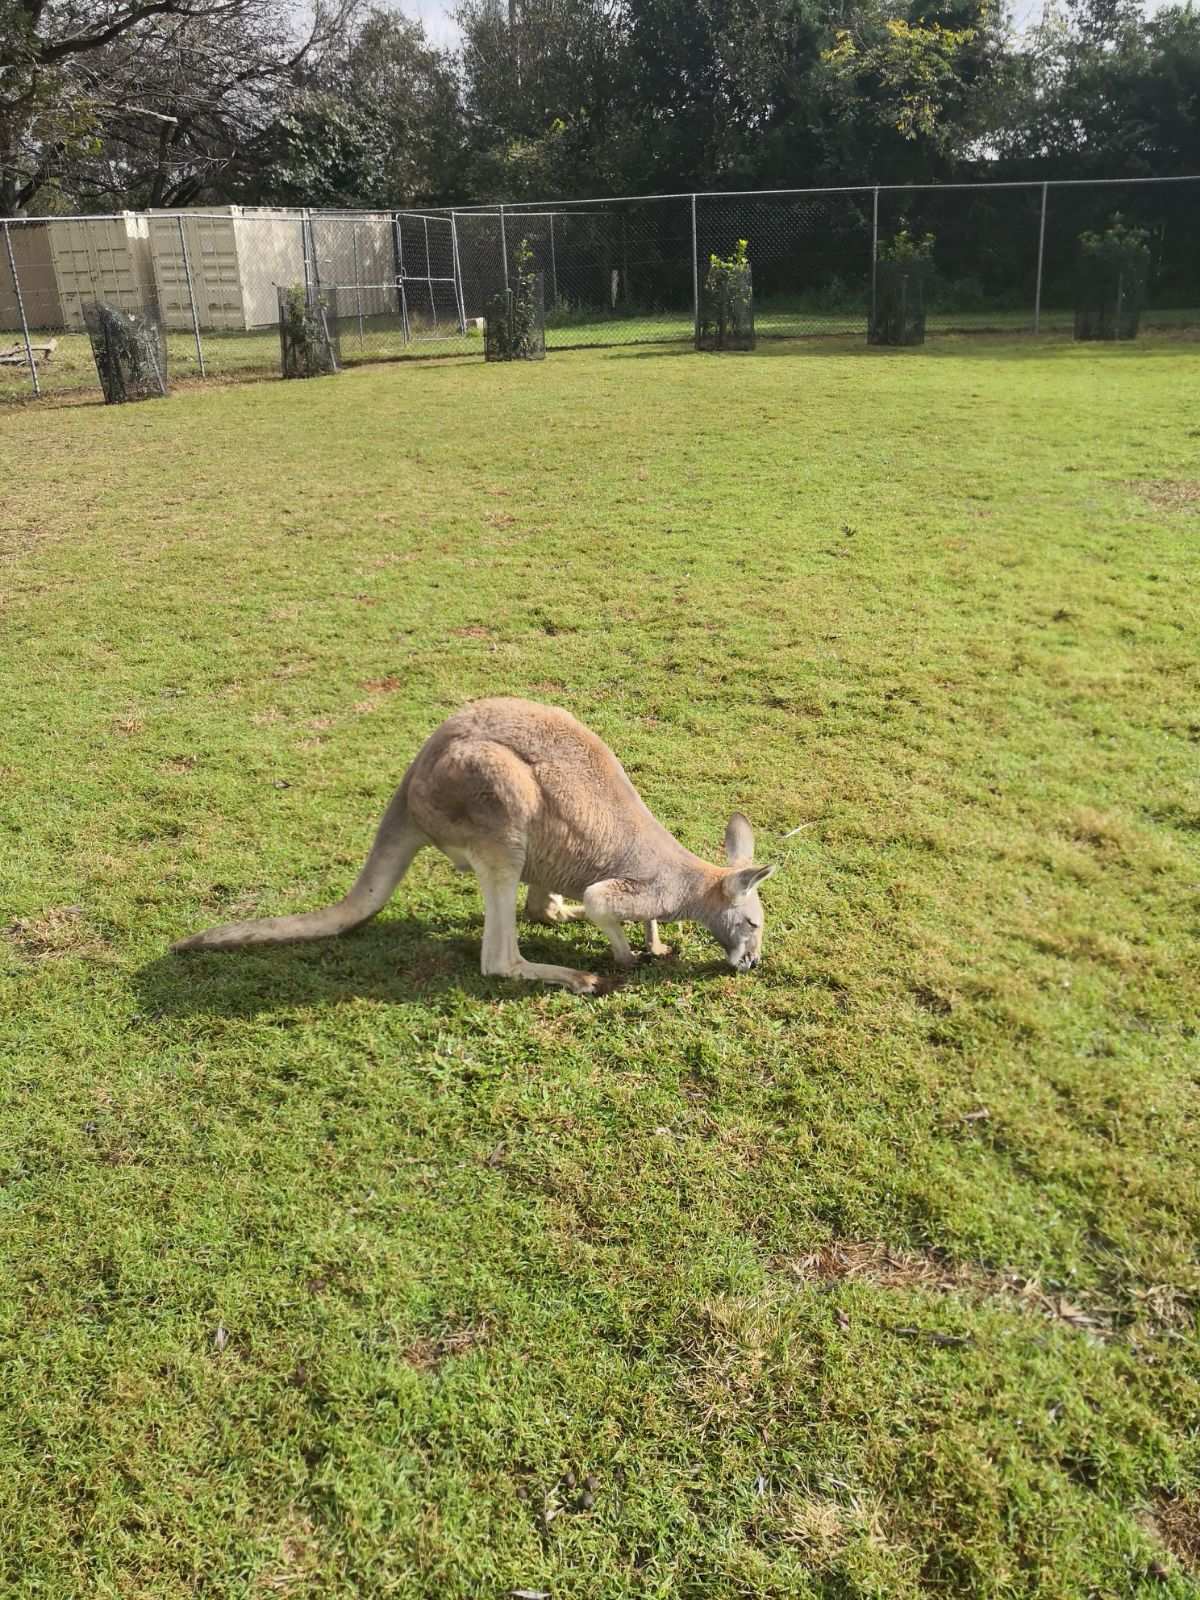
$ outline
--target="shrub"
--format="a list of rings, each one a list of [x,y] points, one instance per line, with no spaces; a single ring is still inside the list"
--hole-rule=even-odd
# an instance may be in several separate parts
[[[711,350],[752,349],[755,341],[754,332],[752,279],[747,240],[739,239],[732,255],[725,259],[712,253],[703,286],[697,342],[697,348]]]

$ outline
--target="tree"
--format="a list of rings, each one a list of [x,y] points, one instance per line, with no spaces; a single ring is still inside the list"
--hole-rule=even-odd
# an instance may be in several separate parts
[[[855,167],[845,163],[847,176],[897,181],[944,177],[971,156],[993,127],[997,108],[1012,81],[1012,57],[1003,16],[991,0],[954,0],[948,4],[916,4],[903,10],[890,3],[861,11],[850,26],[839,28],[823,58],[834,119],[853,131],[866,159]]]
[[[0,214],[15,214],[59,186],[78,204],[183,205],[204,194],[216,197],[270,122],[273,104],[307,56],[343,29],[356,0],[318,0],[306,31],[296,34],[289,0],[0,0]]]
[[[1012,166],[1052,176],[1177,176],[1200,170],[1200,14],[1190,6],[1173,6],[1145,19],[1136,6],[1092,0],[1052,19],[1029,57],[1023,95],[1010,99],[996,140]]]
[[[631,116],[631,87],[628,74],[627,32],[620,0],[464,0],[456,15],[463,34],[462,63],[466,131],[473,155],[473,188],[480,198],[596,193],[620,184],[623,168],[618,153]]]
[[[390,11],[370,10],[312,58],[266,139],[262,167],[255,180],[253,197],[294,204],[371,207],[439,203],[464,198],[464,141],[458,83],[448,56],[430,45],[421,26]]]

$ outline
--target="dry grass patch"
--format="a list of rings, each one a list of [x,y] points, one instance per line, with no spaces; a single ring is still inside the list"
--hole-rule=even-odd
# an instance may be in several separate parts
[[[1200,1494],[1194,1493],[1161,1498],[1156,1505],[1150,1519],[1153,1531],[1170,1552],[1190,1574],[1200,1576]]]
[[[975,1299],[1001,1299],[1072,1330],[1110,1338],[1116,1332],[1116,1311],[1081,1295],[1071,1298],[1017,1273],[995,1272],[975,1266],[943,1260],[935,1255],[902,1251],[878,1241],[835,1241],[810,1254],[782,1263],[791,1276],[804,1283],[862,1282],[878,1288],[960,1295]]]
[[[317,1576],[319,1565],[318,1547],[315,1530],[311,1521],[307,1516],[298,1513],[293,1521],[281,1534],[276,1558],[257,1578],[257,1588],[268,1593],[289,1594],[313,1584]]]
[[[1188,510],[1200,507],[1200,480],[1132,480],[1127,486],[1157,508],[1170,511]]]
[[[40,916],[16,920],[6,930],[9,938],[24,956],[34,959],[46,959],[95,953],[103,944],[85,927],[83,907],[73,905],[50,908]]]
[[[487,1341],[490,1331],[486,1323],[444,1329],[433,1335],[420,1337],[410,1342],[402,1351],[402,1359],[419,1371],[436,1371],[449,1359],[462,1356],[481,1346]]]

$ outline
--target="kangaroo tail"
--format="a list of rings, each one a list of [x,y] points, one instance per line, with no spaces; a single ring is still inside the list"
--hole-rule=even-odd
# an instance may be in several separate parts
[[[172,945],[173,951],[212,950],[310,940],[342,934],[367,922],[385,905],[420,849],[430,842],[413,825],[407,816],[406,785],[400,787],[381,820],[370,854],[356,882],[342,900],[321,910],[285,917],[231,923],[197,933]]]

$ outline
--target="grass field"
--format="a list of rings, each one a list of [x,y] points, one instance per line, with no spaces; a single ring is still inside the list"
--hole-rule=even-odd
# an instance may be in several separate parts
[[[366,317],[361,325],[351,316],[340,319],[341,361],[347,367],[390,361],[483,357],[482,337],[475,331],[438,338],[423,332],[406,344],[398,317]],[[546,332],[547,349],[558,350],[631,345],[692,343],[694,328],[690,312],[616,316],[589,321],[574,316],[556,324],[552,314]],[[205,377],[218,380],[251,380],[280,376],[279,330],[270,327],[242,333],[201,332]],[[785,340],[866,337],[866,310],[816,311],[794,300],[765,301],[756,308],[756,327],[760,338]],[[48,398],[100,394],[95,366],[86,334],[58,334],[58,347],[49,361],[38,366],[41,389]],[[1029,334],[1031,311],[937,309],[930,312],[926,323],[931,336],[947,334]],[[191,385],[202,376],[195,338],[191,332],[167,333],[168,379],[173,384]],[[1176,332],[1200,328],[1200,309],[1148,310],[1142,315],[1145,328]],[[32,391],[26,366],[0,366],[0,404],[28,401]],[[1047,307],[1041,317],[1041,332],[1053,336],[1072,332],[1072,311]],[[21,344],[20,330],[0,331],[0,349]]]
[[[553,356],[545,365],[375,367],[315,382],[194,389],[140,407],[22,407],[0,419],[7,471],[0,543],[0,1063],[0,1592],[9,1597],[360,1596],[450,1600],[540,1590],[559,1600],[1200,1595],[1198,983],[1200,343],[1151,338],[1129,348],[946,340],[914,352],[773,344],[740,358],[626,350]],[[500,690],[563,703],[609,740],[658,814],[692,847],[712,855],[735,805],[753,817],[770,881],[764,967],[737,978],[698,931],[599,1003],[479,976],[480,905],[472,883],[426,853],[378,922],[338,943],[181,959],[169,941],[216,920],[314,907],[344,891],[410,755],[441,717],[468,697]],[[606,970],[601,935],[527,929],[526,954]]]

